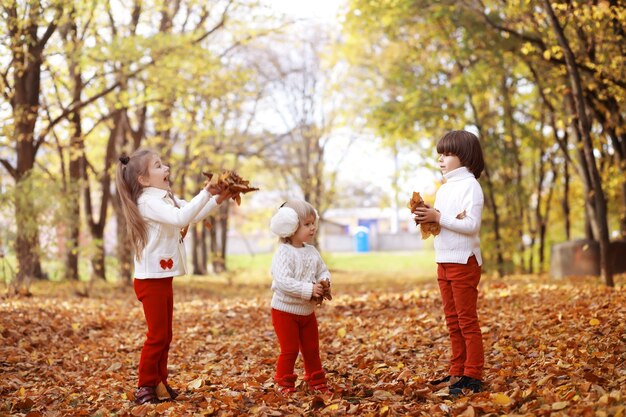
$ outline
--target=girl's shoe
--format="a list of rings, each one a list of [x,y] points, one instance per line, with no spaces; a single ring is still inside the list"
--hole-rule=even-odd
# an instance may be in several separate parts
[[[449,393],[451,397],[455,398],[463,395],[464,391],[473,393],[477,393],[483,390],[482,381],[466,376],[462,376],[460,380],[449,386]]]
[[[287,374],[279,378],[275,378],[275,382],[277,383],[279,392],[284,393],[282,394],[288,395],[295,392],[295,381],[297,380],[297,376],[294,374]]]
[[[325,382],[317,385],[309,385],[309,389],[315,393],[329,394],[333,393],[332,392]]]
[[[293,394],[296,390],[295,387],[279,387],[278,391],[282,394],[285,395],[289,395]]]
[[[149,403],[154,404],[161,403],[157,396],[155,387],[146,386],[144,387],[139,387],[135,393],[135,398],[134,402],[139,405]]]
[[[324,393],[330,393],[330,389],[328,388],[324,370],[320,370],[314,372],[309,375],[305,375],[304,379],[307,383],[309,390],[313,392]]]

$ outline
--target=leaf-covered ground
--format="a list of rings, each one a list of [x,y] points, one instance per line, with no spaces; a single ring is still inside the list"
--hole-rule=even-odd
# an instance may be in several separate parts
[[[270,319],[268,288],[228,288],[228,295],[195,281],[180,281],[176,286],[174,341],[170,352],[171,384],[183,392],[177,401],[136,407],[131,401],[136,381],[136,369],[145,331],[141,309],[130,288],[96,291],[88,299],[57,291],[55,295],[0,300],[0,415],[50,416],[253,415],[458,416],[625,416],[626,380],[626,291],[623,278],[618,279],[618,287],[611,290],[590,280],[558,281],[535,277],[519,277],[502,280],[485,279],[481,285],[480,313],[486,353],[485,393],[449,400],[444,389],[430,388],[425,381],[445,373],[449,346],[438,293],[434,280],[424,284],[387,286],[383,281],[372,290],[335,284],[335,298],[319,310],[322,358],[335,394],[322,396],[309,394],[302,385],[296,394],[287,398],[275,392],[271,379],[278,350]]]

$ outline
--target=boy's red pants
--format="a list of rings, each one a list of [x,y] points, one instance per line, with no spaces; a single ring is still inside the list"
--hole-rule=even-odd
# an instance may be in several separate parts
[[[450,335],[452,351],[451,364],[449,374],[455,376],[460,376],[464,375],[476,379],[482,379],[482,374],[484,363],[484,356],[482,338],[477,312],[478,285],[481,275],[481,269],[474,255],[468,259],[468,264],[438,263],[438,282],[442,298],[446,322]]]
[[[277,362],[276,373],[274,379],[280,386],[293,386],[295,381],[294,368],[298,353],[302,351],[305,373],[304,379],[311,385],[317,385],[326,382],[320,359],[318,326],[315,313],[305,316],[298,315],[272,309],[272,321],[280,346],[281,351]]]
[[[161,382],[166,383],[168,375],[167,365],[169,348],[172,338],[173,298],[172,282],[173,278],[148,279],[134,279],[134,287],[137,298],[142,304],[148,328],[140,359],[138,373],[138,386],[156,386]]]

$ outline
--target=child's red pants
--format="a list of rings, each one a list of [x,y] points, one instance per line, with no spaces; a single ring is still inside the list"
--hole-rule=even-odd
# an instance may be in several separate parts
[[[484,356],[482,338],[477,312],[478,284],[481,277],[481,269],[476,260],[475,256],[469,257],[468,264],[438,263],[438,282],[440,289],[446,321],[450,336],[452,351],[451,364],[449,374],[455,376],[464,375],[476,379],[482,379],[482,374],[484,363]]]
[[[326,382],[320,359],[318,326],[315,313],[305,316],[298,315],[272,309],[272,321],[280,346],[280,354],[277,363],[275,378],[279,385],[293,385],[294,366],[299,352],[301,352],[303,357],[305,373],[304,378],[311,386]]]
[[[169,348],[172,338],[173,299],[172,278],[147,279],[134,279],[134,287],[137,298],[142,304],[148,328],[140,359],[138,373],[138,386],[156,386],[161,382],[166,383],[168,375],[167,365]]]

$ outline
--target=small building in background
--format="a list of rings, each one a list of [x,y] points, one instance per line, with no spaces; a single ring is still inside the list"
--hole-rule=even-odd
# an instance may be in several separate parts
[[[345,251],[364,251],[365,234],[367,241],[367,251],[405,251],[418,250],[423,248],[418,226],[417,228],[408,209],[395,210],[391,208],[349,208],[347,209],[329,209],[324,214],[325,221],[344,225],[349,231],[341,236],[326,232],[320,226],[320,248],[324,251],[334,252]],[[397,232],[393,232],[396,217],[398,223]]]
[[[422,249],[424,245],[418,228],[414,223],[408,210],[400,210],[396,213],[392,209],[362,208],[351,209],[328,209],[320,220],[318,232],[318,240],[320,249],[325,252],[358,252],[381,251],[412,251]],[[253,233],[240,233],[232,229],[229,233],[227,248],[227,254],[252,254],[272,252],[276,247],[278,239],[267,230],[260,230]],[[394,221],[394,213],[399,217],[399,226],[397,232],[392,232],[392,225]]]

